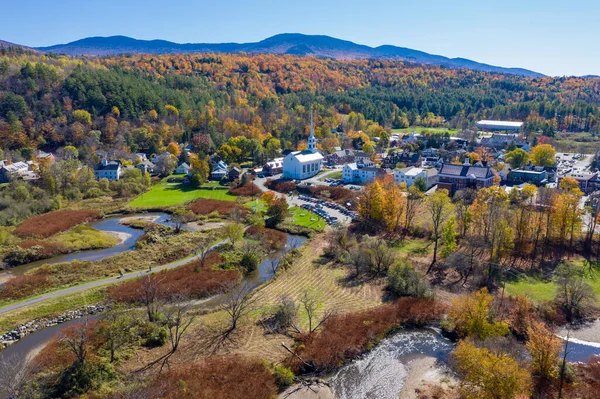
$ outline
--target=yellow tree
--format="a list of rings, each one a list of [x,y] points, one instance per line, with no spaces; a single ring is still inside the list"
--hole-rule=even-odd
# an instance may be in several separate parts
[[[508,325],[504,322],[499,322],[494,320],[490,310],[490,305],[493,297],[488,291],[484,288],[474,294],[461,295],[453,300],[449,315],[454,324],[454,328],[457,334],[462,337],[472,336],[482,340],[489,337],[496,336],[505,336],[508,332]]]
[[[531,393],[532,386],[530,373],[524,368],[520,367],[518,362],[513,358],[502,352],[496,353],[484,348],[477,348],[472,342],[460,341],[453,354],[461,380],[460,393],[465,399],[513,399],[522,395],[526,397]]]
[[[537,166],[541,166],[550,167],[556,165],[556,151],[552,145],[548,144],[538,144],[532,148],[531,159],[533,164]]]
[[[561,340],[557,337],[542,323],[534,320],[527,330],[529,339],[526,346],[532,357],[532,367],[536,374],[543,378],[548,379],[555,378],[558,373],[558,366],[559,356],[562,345]]]
[[[383,220],[383,209],[385,195],[384,190],[380,181],[377,180],[366,186],[358,201],[358,212],[361,218],[362,222],[371,227],[377,227]]]
[[[168,144],[167,148],[167,152],[171,153],[172,155],[179,156],[180,152],[181,154],[181,149],[179,145],[175,142],[172,142]]]
[[[392,233],[397,232],[400,227],[402,218],[404,215],[406,204],[406,199],[398,184],[397,185],[392,176],[386,175],[383,181],[384,187],[383,210],[383,215],[388,232]]]

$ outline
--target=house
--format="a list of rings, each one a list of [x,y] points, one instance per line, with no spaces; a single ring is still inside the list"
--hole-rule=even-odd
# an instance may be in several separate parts
[[[588,194],[600,188],[599,172],[591,173],[576,172],[572,172],[559,177],[558,185],[560,186],[561,180],[568,176],[571,177],[577,181],[580,189],[583,193]]]
[[[424,168],[435,168],[439,170],[441,167],[443,163],[443,159],[441,157],[432,156],[428,157],[421,158],[421,167]]]
[[[310,133],[308,140],[308,148],[303,151],[297,151],[289,153],[283,160],[283,178],[292,179],[306,179],[318,174],[324,161],[324,157],[319,153],[316,147],[317,140],[314,136],[314,131],[312,111],[311,110]]]
[[[518,134],[498,134],[494,133],[489,137],[485,137],[481,138],[480,143],[481,146],[495,149],[499,149],[504,148],[513,142],[518,146],[522,146],[526,144],[525,140],[519,139]]]
[[[150,174],[154,172],[155,165],[151,162],[147,160],[145,160],[135,165],[135,168],[141,170],[142,174],[146,174],[146,173]]]
[[[438,175],[437,169],[433,168],[426,169],[415,167],[410,167],[399,170],[393,171],[394,178],[397,184],[405,183],[408,188],[414,183],[416,179],[423,178],[426,182],[428,189],[437,183]]]
[[[189,174],[189,173],[191,169],[190,165],[189,165],[185,162],[183,162],[176,168],[174,173],[177,174],[185,174],[185,175]]]
[[[493,185],[495,175],[492,169],[486,166],[471,166],[467,157],[465,164],[461,165],[444,163],[441,168],[438,174],[438,189],[446,189],[451,193],[467,188],[478,189],[489,187]]]
[[[104,158],[97,166],[94,171],[96,179],[100,179],[105,178],[112,181],[118,181],[122,172],[122,166],[120,161],[116,160],[109,161]]]
[[[548,181],[548,177],[546,172],[543,168],[537,169],[526,169],[515,169],[510,171],[508,175],[508,180],[513,182],[520,183],[528,183],[538,185],[545,185]]]
[[[12,179],[33,180],[39,177],[32,169],[34,162],[16,162],[11,164],[7,164],[7,162],[3,161],[0,167],[0,183],[8,183]]]
[[[397,152],[389,154],[383,160],[383,166],[392,169],[396,168],[397,164],[401,163],[407,166],[421,166],[421,156],[417,153],[412,153],[405,151],[401,152]]]
[[[354,161],[358,164],[362,164],[368,166],[373,164],[372,160],[371,159],[371,154],[364,152],[360,151],[356,151],[355,153],[354,151]]]
[[[53,154],[40,150],[36,150],[33,155],[33,159],[34,159],[41,163],[44,162],[50,163],[54,162],[55,158]]]
[[[326,162],[331,165],[337,165],[350,163],[355,162],[355,156],[353,150],[349,149],[341,150],[342,149],[334,151],[330,154],[326,155]]]
[[[213,180],[219,181],[226,177],[228,173],[228,168],[227,164],[223,161],[220,161],[213,163],[213,169],[210,176],[210,179]]]
[[[230,168],[228,174],[228,176],[229,180],[235,180],[239,178],[241,174],[241,170],[237,167],[233,166],[235,167]]]
[[[384,176],[388,171],[385,169],[372,166],[361,166],[361,164],[353,163],[344,166],[342,170],[342,181],[345,183],[367,183],[372,181],[379,177]]]
[[[416,143],[418,141],[423,141],[425,144],[427,141],[426,137],[424,135],[418,134],[415,132],[410,133],[410,134],[402,136],[402,137],[401,141],[403,145]]]
[[[271,161],[269,161],[264,165],[263,166],[263,170],[262,170],[264,175],[272,176],[283,172],[283,164],[284,158],[276,158]]]

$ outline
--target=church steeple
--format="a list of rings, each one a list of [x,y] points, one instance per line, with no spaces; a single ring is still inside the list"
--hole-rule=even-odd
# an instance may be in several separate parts
[[[310,119],[310,134],[308,140],[308,152],[309,150],[312,154],[313,153],[317,152],[316,143],[316,139],[314,135],[313,112],[311,108]]]

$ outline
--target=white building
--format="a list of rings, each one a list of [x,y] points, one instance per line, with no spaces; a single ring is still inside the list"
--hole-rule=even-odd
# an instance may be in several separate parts
[[[363,166],[356,163],[352,163],[344,166],[342,170],[342,181],[345,183],[367,183],[372,181],[386,174],[386,169],[379,168],[372,166]]]
[[[480,129],[493,130],[516,131],[520,131],[523,125],[523,122],[506,121],[488,120],[481,120],[476,123],[476,126]]]
[[[310,135],[308,139],[308,148],[303,151],[296,151],[289,154],[283,159],[283,179],[304,179],[309,178],[317,174],[320,171],[325,158],[319,153],[316,147],[316,139],[314,135],[313,119],[311,110]]]
[[[105,178],[109,180],[115,181],[119,180],[120,176],[122,172],[121,161],[108,161],[104,158],[97,166],[94,171],[96,179],[100,179]]]
[[[191,168],[187,163],[183,162],[175,169],[175,174],[188,174]]]
[[[429,188],[436,184],[437,184],[437,179],[438,173],[437,169],[433,168],[429,169],[424,169],[416,167],[410,167],[394,171],[394,178],[397,184],[405,183],[408,188],[414,183],[416,179],[421,178],[425,179],[427,183],[427,188]]]

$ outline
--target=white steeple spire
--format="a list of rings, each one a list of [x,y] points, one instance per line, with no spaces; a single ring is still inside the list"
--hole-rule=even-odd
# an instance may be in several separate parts
[[[310,134],[308,140],[308,150],[313,153],[317,152],[316,143],[316,139],[314,136],[313,112],[312,108],[311,107],[310,118]]]

